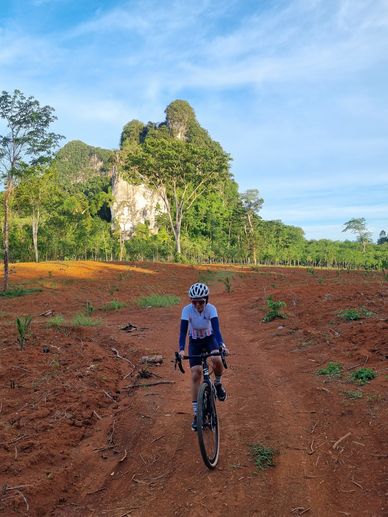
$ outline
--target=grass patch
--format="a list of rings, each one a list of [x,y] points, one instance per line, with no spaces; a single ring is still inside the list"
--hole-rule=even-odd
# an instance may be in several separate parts
[[[225,285],[225,281],[229,282],[233,279],[234,273],[230,271],[223,271],[207,270],[205,271],[201,271],[199,274],[198,278],[198,282],[207,284],[218,281],[223,282]],[[229,280],[225,279],[229,278]]]
[[[352,373],[351,377],[353,381],[360,385],[364,385],[371,381],[372,380],[377,376],[377,373],[371,368],[361,368]]]
[[[285,319],[287,317],[281,310],[285,305],[286,307],[286,303],[282,301],[274,301],[270,295],[266,300],[267,306],[270,310],[267,313],[262,320],[264,322],[268,322],[273,320],[276,318],[281,318]]]
[[[374,314],[373,312],[368,310],[364,307],[359,308],[361,309],[354,309],[356,308],[348,309],[344,310],[338,313],[339,318],[340,317],[346,321],[351,321],[360,320],[360,319],[372,317]]]
[[[340,377],[342,373],[342,365],[339,363],[333,362],[329,362],[326,367],[319,370],[317,371],[318,375],[323,375],[333,377]]]
[[[62,315],[58,315],[50,317],[47,323],[48,327],[58,327],[64,324],[64,317]]]
[[[275,466],[273,460],[276,453],[274,449],[265,446],[259,443],[255,443],[250,445],[250,450],[251,456],[258,470],[263,470],[269,467]]]
[[[173,295],[152,294],[141,298],[137,302],[140,307],[167,307],[173,305],[179,304],[181,299],[177,296]]]
[[[80,327],[84,326],[88,327],[101,325],[101,321],[84,314],[85,313],[78,313],[72,320],[72,326],[76,327]]]
[[[23,295],[33,294],[38,292],[42,292],[42,289],[38,288],[27,288],[29,289],[24,288],[20,288],[16,288],[10,289],[4,292],[5,291],[0,291],[0,296],[9,298],[14,297],[25,296]]]
[[[113,300],[109,302],[102,306],[102,310],[107,311],[115,311],[127,306],[127,304],[123,302],[121,302],[117,300]]]
[[[356,391],[350,391],[352,390],[344,392],[344,396],[348,399],[353,400],[357,400],[362,398],[364,394],[363,393],[363,392],[358,390]]]

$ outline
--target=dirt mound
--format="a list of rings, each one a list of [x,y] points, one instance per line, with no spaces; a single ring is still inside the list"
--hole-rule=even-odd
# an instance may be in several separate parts
[[[386,301],[387,284],[379,273],[275,268],[248,268],[194,267],[153,263],[113,264],[90,262],[63,262],[13,265],[11,278],[15,287],[41,289],[25,296],[0,299],[0,513],[7,515],[56,516],[201,515],[205,512],[217,515],[328,515],[381,516],[388,510],[383,498],[387,491],[387,389],[388,325]],[[219,406],[221,425],[221,457],[217,470],[209,472],[201,461],[195,435],[191,430],[190,377],[174,370],[171,361],[177,343],[180,313],[189,284],[200,279],[211,286],[211,300],[218,308],[223,336],[232,353],[224,378],[229,400]],[[263,471],[256,469],[251,452],[251,444],[261,444],[275,451],[274,467]],[[180,296],[182,303],[162,308],[138,305],[138,298],[156,293]],[[24,315],[33,315],[31,331],[23,351],[19,349],[15,319]],[[284,317],[263,324],[268,298],[285,302]],[[162,354],[164,361],[160,366],[142,364],[142,355]],[[369,371],[377,376],[366,382]]]

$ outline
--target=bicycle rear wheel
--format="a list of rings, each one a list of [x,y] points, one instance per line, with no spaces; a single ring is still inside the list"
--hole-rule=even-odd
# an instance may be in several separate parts
[[[203,382],[200,387],[197,400],[198,404],[198,408],[197,421],[198,427],[197,431],[201,455],[206,466],[210,469],[215,468],[219,457],[219,448],[220,444],[219,439],[219,423],[216,408],[214,395],[209,385]]]

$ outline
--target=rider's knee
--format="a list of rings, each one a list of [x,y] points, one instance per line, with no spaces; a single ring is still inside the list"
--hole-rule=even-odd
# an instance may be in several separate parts
[[[200,368],[192,368],[191,372],[192,376],[193,383],[194,382],[199,382],[201,378],[202,373]]]

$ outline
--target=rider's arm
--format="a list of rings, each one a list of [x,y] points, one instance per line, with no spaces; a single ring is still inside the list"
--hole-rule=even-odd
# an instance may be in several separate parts
[[[214,335],[218,345],[220,346],[223,345],[223,339],[220,330],[219,321],[218,317],[213,317],[212,316],[211,321],[213,332]]]
[[[187,330],[188,330],[188,320],[186,320],[182,319],[180,325],[179,347],[180,352],[181,351],[184,351],[185,347]]]

